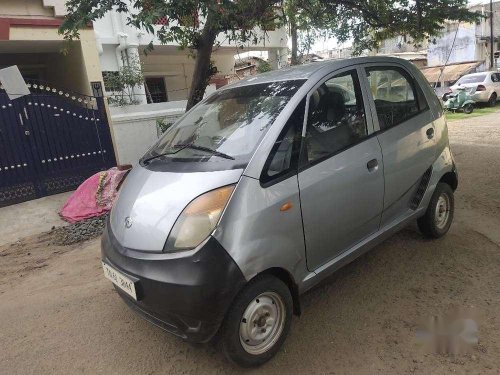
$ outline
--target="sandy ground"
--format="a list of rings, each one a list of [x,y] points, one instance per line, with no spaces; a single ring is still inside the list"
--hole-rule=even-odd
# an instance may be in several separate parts
[[[497,114],[450,124],[451,141],[460,172],[460,187],[456,197],[456,221],[447,237],[438,241],[424,240],[413,225],[337,273],[327,281],[303,297],[303,316],[294,319],[291,332],[282,350],[274,360],[257,370],[244,372],[265,374],[303,373],[326,374],[500,374],[500,184],[500,121]],[[230,365],[214,345],[192,346],[157,329],[129,311],[102,274],[97,240],[66,247],[52,246],[49,234],[27,237],[16,244],[0,246],[0,374],[70,374],[74,373],[109,374],[213,374],[236,373],[242,371]],[[468,354],[457,356],[438,355],[424,349],[415,339],[419,323],[435,315],[440,316],[454,307],[473,311],[479,324],[479,343]]]
[[[0,246],[17,241],[26,236],[34,235],[43,232],[48,231],[54,226],[58,227],[66,224],[59,216],[58,212],[72,192],[68,192],[38,199],[11,206],[0,208]]]

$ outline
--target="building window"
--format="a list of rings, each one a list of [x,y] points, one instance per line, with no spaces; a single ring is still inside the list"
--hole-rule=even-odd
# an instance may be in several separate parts
[[[145,79],[146,85],[146,90],[148,91],[147,98],[148,103],[156,103],[167,102],[168,98],[164,78],[162,77],[148,77]]]

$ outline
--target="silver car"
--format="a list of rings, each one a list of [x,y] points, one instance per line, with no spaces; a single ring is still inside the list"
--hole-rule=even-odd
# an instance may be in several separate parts
[[[218,90],[180,118],[146,154],[125,179],[102,240],[102,258],[104,271],[128,305],[153,324],[190,342],[208,342],[219,332],[225,354],[235,363],[247,367],[260,365],[275,356],[289,332],[293,314],[301,314],[300,295],[416,219],[425,237],[440,238],[448,232],[454,216],[454,192],[458,184],[458,177],[449,144],[447,126],[440,103],[420,71],[410,63],[400,59],[370,57],[311,64],[254,76]]]
[[[465,75],[458,80],[454,85],[450,87],[450,93],[458,93],[459,88],[466,88],[473,101],[480,103],[488,103],[489,107],[494,107],[499,99],[500,91],[500,73],[496,72],[484,72],[482,73],[477,73]]]

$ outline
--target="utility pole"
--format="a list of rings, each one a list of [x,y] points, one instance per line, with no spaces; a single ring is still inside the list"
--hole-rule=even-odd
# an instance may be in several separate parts
[[[495,63],[494,54],[495,50],[494,45],[495,41],[494,34],[494,19],[493,4],[493,0],[490,0],[490,70],[493,70],[495,66],[494,61]]]

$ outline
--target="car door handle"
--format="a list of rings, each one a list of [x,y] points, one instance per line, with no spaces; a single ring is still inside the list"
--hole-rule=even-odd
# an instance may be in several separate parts
[[[434,128],[429,128],[428,130],[427,128],[426,134],[428,138],[429,139],[430,139],[434,138],[434,134],[435,134]]]
[[[369,172],[374,172],[378,170],[378,165],[379,167],[378,160],[376,159],[372,159],[374,160],[370,160],[367,164],[367,168]]]

